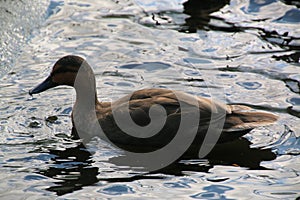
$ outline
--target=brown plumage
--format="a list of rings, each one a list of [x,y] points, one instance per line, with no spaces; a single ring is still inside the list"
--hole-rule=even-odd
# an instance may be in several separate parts
[[[45,81],[29,92],[30,95],[35,94],[60,85],[68,85],[74,87],[76,91],[76,102],[73,108],[72,117],[74,136],[88,138],[95,136],[96,124],[100,124],[107,137],[114,143],[123,148],[135,151],[148,151],[162,147],[170,142],[175,136],[181,121],[182,117],[198,112],[200,119],[197,126],[186,128],[187,135],[196,130],[197,135],[193,142],[193,146],[200,146],[203,141],[210,124],[216,124],[223,119],[224,123],[216,132],[220,131],[222,133],[218,141],[220,143],[236,139],[247,133],[254,128],[265,125],[271,124],[276,121],[278,117],[271,113],[257,111],[253,111],[250,107],[239,105],[228,105],[213,101],[206,98],[193,96],[183,92],[176,92],[166,89],[143,89],[135,92],[120,99],[115,102],[99,102],[97,99],[95,78],[92,69],[85,60],[77,56],[64,56],[56,62],[50,75]],[[154,105],[161,105],[165,110],[167,115],[166,122],[161,131],[152,137],[146,138],[133,137],[125,133],[117,126],[112,110],[112,105],[120,115],[127,110],[129,110],[130,116],[137,125],[142,127],[148,125],[151,121],[149,114],[149,109]],[[212,112],[221,113],[220,118],[216,118],[212,119]],[[188,105],[188,111],[183,112],[180,105]],[[177,97],[184,100],[179,101]],[[194,105],[193,101],[197,102]]]

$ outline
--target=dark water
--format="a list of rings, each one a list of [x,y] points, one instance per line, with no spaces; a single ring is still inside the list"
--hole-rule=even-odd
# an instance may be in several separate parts
[[[254,1],[183,1],[177,0],[159,1],[143,0],[129,1],[96,1],[63,1],[37,2],[19,1],[8,5],[8,1],[0,1],[1,13],[8,25],[1,34],[1,42],[5,40],[14,42],[1,43],[2,80],[0,84],[0,199],[93,199],[100,198],[143,199],[280,199],[294,199],[300,195],[300,159],[299,155],[300,149],[300,67],[299,63],[300,51],[300,13],[298,1],[282,1],[276,0]],[[70,138],[71,130],[70,114],[75,97],[74,91],[67,87],[59,87],[33,97],[28,96],[28,91],[47,76],[54,62],[65,54],[76,54],[85,57],[93,67],[96,75],[99,98],[104,101],[114,100],[135,90],[148,87],[161,87],[179,90],[201,96],[212,97],[228,103],[237,103],[272,112],[280,116],[279,121],[274,125],[253,130],[241,139],[215,148],[206,159],[183,160],[157,172],[144,174],[133,168],[117,165],[113,160],[123,152],[97,139],[90,144],[89,150]],[[27,23],[21,23],[9,17],[10,11],[14,17],[23,16]],[[20,4],[27,6],[25,10],[15,8]],[[32,13],[26,9],[33,9]]]

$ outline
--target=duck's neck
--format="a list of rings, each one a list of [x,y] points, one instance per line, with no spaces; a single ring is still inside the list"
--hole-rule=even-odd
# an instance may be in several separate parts
[[[95,110],[95,109],[99,103],[98,98],[97,100],[97,95],[96,91],[93,91],[88,89],[84,91],[80,90],[76,90],[76,100],[75,104],[76,108],[82,110],[83,113],[85,111],[83,110],[90,111]]]
[[[76,108],[81,110],[81,112],[87,112],[93,110],[95,110],[95,108],[99,103],[97,99],[96,84],[95,77],[93,72],[90,66],[86,63],[84,63],[80,69],[77,74],[75,84],[74,82],[74,87],[76,91]]]

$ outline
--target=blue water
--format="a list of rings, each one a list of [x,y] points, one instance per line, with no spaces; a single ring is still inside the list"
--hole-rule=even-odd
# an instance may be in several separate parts
[[[300,141],[300,106],[300,70],[299,66],[300,48],[299,2],[283,1],[276,0],[258,1],[246,0],[186,2],[181,0],[155,1],[150,0],[142,1],[91,0],[82,2],[74,1],[24,1],[0,1],[2,28],[0,32],[1,43],[0,124],[0,199],[90,199],[94,198],[105,199],[113,198],[130,199],[294,199],[300,195],[299,163]],[[280,117],[277,123],[271,126],[255,129],[241,139],[217,148],[205,159],[182,160],[158,172],[144,173],[135,168],[119,165],[115,162],[123,152],[98,139],[91,142],[87,149],[78,142],[71,139],[71,111],[75,98],[75,93],[70,87],[61,87],[30,97],[27,92],[47,77],[54,62],[59,58],[68,54],[84,56],[95,70],[99,99],[103,101],[115,100],[135,90],[147,87],[158,87],[180,90],[196,95],[215,98],[228,103],[238,103],[274,113]]]

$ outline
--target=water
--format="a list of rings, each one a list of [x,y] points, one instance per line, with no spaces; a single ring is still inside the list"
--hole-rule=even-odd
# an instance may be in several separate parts
[[[46,2],[41,1],[33,3],[28,1],[13,1],[17,3],[9,5],[7,1],[0,1],[3,23],[21,28],[17,29],[1,29],[1,41],[17,41],[1,44],[1,71],[3,75],[0,87],[0,133],[0,199],[88,199],[92,198],[151,199],[173,198],[178,199],[294,199],[300,195],[299,172],[300,133],[299,106],[300,77],[299,60],[300,31],[299,20],[299,3],[295,1],[268,0],[264,1],[249,1],[243,0],[221,1],[213,4],[209,0],[197,5],[178,0],[166,1],[57,1]],[[59,87],[33,97],[28,96],[28,90],[45,78],[56,60],[66,54],[77,54],[85,57],[93,67],[96,75],[99,98],[104,101],[114,100],[135,90],[147,87],[159,87],[180,90],[197,95],[216,98],[225,102],[243,104],[278,114],[281,118],[275,125],[256,129],[242,139],[217,148],[205,159],[182,160],[161,171],[148,174],[144,174],[133,168],[117,165],[114,161],[122,152],[99,140],[93,141],[89,152],[77,142],[70,139],[71,125],[70,115],[75,95],[74,91],[67,87]],[[10,13],[3,13],[3,7],[12,11],[17,20],[8,21]],[[26,5],[24,10],[15,9],[19,4]],[[20,23],[17,16],[22,16],[26,23]]]
[[[40,25],[45,18],[47,14],[46,7],[47,9],[48,3],[45,1],[38,1],[34,3],[34,9],[31,1],[8,1],[2,0],[4,1],[0,1],[0,23],[1,27],[0,32],[0,45],[1,43],[0,52],[1,52],[0,57],[1,61],[0,68],[1,66],[0,77],[1,77],[9,71],[11,66],[13,66],[17,56],[21,53],[20,51],[22,46],[38,31]]]

